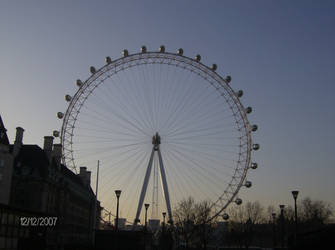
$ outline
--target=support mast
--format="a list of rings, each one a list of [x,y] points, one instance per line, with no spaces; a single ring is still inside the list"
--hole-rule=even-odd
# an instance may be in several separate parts
[[[161,142],[160,139],[158,132],[155,132],[157,133],[153,136],[152,141],[153,147],[151,155],[147,168],[146,173],[143,184],[139,200],[136,216],[134,221],[134,225],[135,225],[140,221],[139,218],[143,204],[146,193],[147,188],[150,177],[155,152],[157,152],[158,156],[159,163],[159,167],[161,178],[163,188],[164,198],[165,200],[169,218],[169,223],[172,224],[173,222],[172,217],[172,213],[168,188],[164,166],[162,157],[159,146]]]

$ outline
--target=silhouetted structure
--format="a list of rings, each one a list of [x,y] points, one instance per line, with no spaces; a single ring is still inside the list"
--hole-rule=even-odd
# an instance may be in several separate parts
[[[150,246],[152,242],[152,235],[150,232],[138,231],[126,231],[104,230],[98,230],[96,234],[96,250],[114,249],[117,250],[144,250],[146,245],[150,250]]]
[[[0,142],[0,204],[6,205],[6,213],[12,218],[17,218],[6,222],[6,227],[16,227],[18,223],[21,223],[20,216],[15,216],[17,209],[23,209],[28,213],[34,214],[32,218],[45,217],[56,217],[56,225],[51,226],[43,233],[44,243],[47,248],[56,247],[65,247],[71,245],[76,245],[87,246],[92,244],[94,223],[99,224],[94,215],[95,195],[90,186],[90,172],[84,167],[80,167],[80,173],[77,175],[61,164],[62,150],[61,144],[53,144],[53,137],[49,136],[44,137],[44,145],[43,149],[36,145],[23,145],[22,141],[24,129],[18,127],[16,133],[16,138],[14,144],[10,144],[2,121],[0,116],[0,129],[1,133]],[[17,243],[11,241],[10,246],[7,245],[9,236],[2,231],[0,233],[0,243],[7,249],[16,249]],[[98,201],[96,210],[99,218],[101,209]],[[18,243],[22,237],[18,234],[15,237]],[[2,222],[1,226],[5,227]],[[54,230],[50,229],[54,226]],[[29,240],[25,237],[25,241]]]

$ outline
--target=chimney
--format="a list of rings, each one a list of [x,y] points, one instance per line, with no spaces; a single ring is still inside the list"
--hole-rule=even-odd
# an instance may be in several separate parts
[[[15,144],[18,143],[22,145],[23,134],[24,130],[22,127],[17,127],[16,130],[16,135]]]
[[[83,166],[79,168],[81,169],[80,170],[79,175],[81,176],[85,175],[87,169],[88,168]]]
[[[80,177],[85,186],[91,185],[90,184],[91,172],[89,171],[87,171],[87,167],[80,167],[79,177]]]
[[[19,152],[22,145],[22,144],[24,129],[20,127],[17,127],[16,130],[16,139],[15,139],[13,152],[14,156],[17,156]]]
[[[79,176],[83,182],[85,182],[86,176],[86,172],[87,168],[82,166],[81,168],[80,166],[80,169]]]
[[[43,149],[47,155],[47,156],[49,160],[50,163],[51,157],[53,142],[54,137],[52,136],[44,136],[44,144]]]
[[[61,162],[62,154],[62,144],[54,144],[53,150],[53,154],[52,154],[58,166]]]

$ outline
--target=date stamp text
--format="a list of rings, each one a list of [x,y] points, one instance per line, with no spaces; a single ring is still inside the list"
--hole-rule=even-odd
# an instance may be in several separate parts
[[[20,217],[20,225],[23,226],[28,226],[26,227],[33,226],[39,227],[48,226],[56,226],[58,217]]]

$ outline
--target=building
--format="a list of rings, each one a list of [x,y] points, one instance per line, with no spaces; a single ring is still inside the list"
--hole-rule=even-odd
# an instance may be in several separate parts
[[[126,228],[126,218],[118,218],[118,229],[121,230],[125,230]],[[116,217],[114,220],[114,225],[116,225]]]
[[[9,203],[10,195],[11,181],[12,171],[13,171],[11,167],[7,167],[13,165],[13,161],[14,157],[10,149],[9,141],[7,135],[1,116],[0,117],[0,203],[4,204],[8,204]]]
[[[24,130],[19,127],[16,130],[16,136],[14,144],[10,144],[2,119],[0,118],[0,204],[6,206],[6,213],[10,213],[10,208],[16,211],[22,209],[26,211],[46,217],[56,218],[56,225],[49,227],[43,240],[47,249],[57,248],[70,248],[76,245],[88,246],[93,243],[94,235],[94,229],[98,228],[101,208],[90,185],[91,173],[86,167],[80,167],[79,175],[74,173],[61,163],[62,152],[62,148],[61,144],[53,144],[53,137],[49,136],[45,136],[43,149],[36,145],[23,145],[23,136]],[[11,247],[7,249],[16,249],[11,239]],[[0,233],[3,242],[8,238]],[[17,242],[21,238],[17,236]],[[18,219],[16,222],[22,223]]]

